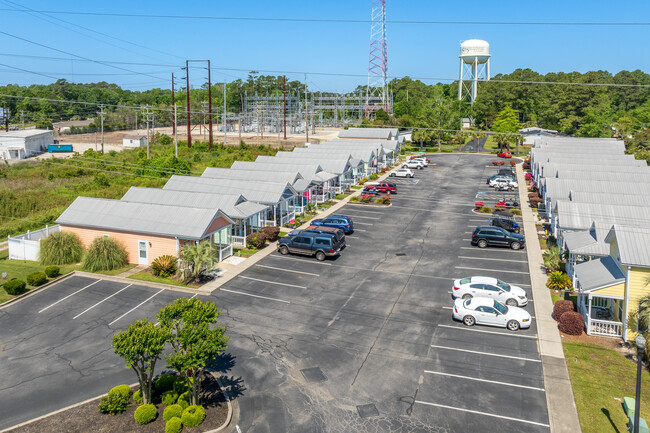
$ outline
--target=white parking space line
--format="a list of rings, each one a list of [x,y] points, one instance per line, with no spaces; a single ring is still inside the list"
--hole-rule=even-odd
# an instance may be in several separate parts
[[[516,384],[505,382],[483,379],[460,375],[446,373],[440,372],[436,372],[428,370],[424,370],[425,373],[430,374],[445,376],[481,382],[514,387],[533,390],[538,391],[545,392],[545,389],[537,387],[528,386]]]
[[[240,278],[261,282],[268,284],[272,284],[298,288],[304,289],[308,288],[306,286],[302,286],[284,283],[271,281],[260,279],[250,277],[242,276],[240,274],[239,278]]]
[[[466,231],[468,232],[463,232],[463,234],[471,234],[474,232],[470,231]]]
[[[529,272],[517,271],[497,270],[493,269],[481,268],[470,267],[462,266],[455,266],[455,268],[460,269],[465,269],[481,271],[490,271],[504,273],[527,274],[525,275],[529,274]]]
[[[530,358],[512,356],[508,355],[498,354],[487,352],[476,351],[472,350],[456,348],[449,347],[437,345],[431,345],[432,348],[442,349],[447,350],[463,352],[496,357],[534,362],[541,363],[541,360]]]
[[[283,271],[284,272],[289,272],[293,273],[309,275],[316,276],[320,276],[320,274],[313,273],[309,272],[290,270],[290,269],[281,268],[265,265],[258,264],[254,266],[265,268]]]
[[[446,309],[450,310],[453,308],[448,306],[443,306],[442,309]]]
[[[490,251],[500,253],[504,252],[509,253],[525,254],[526,252],[522,250],[515,250],[503,248],[500,249],[490,250],[481,249],[477,247],[460,247],[460,249],[464,249],[476,251]]]
[[[101,281],[103,281],[101,279],[97,280],[90,284],[72,293],[72,294],[68,295],[61,299],[57,301],[42,309],[38,312],[39,314],[54,306],[63,301],[80,292],[88,288]]]
[[[471,241],[471,239],[470,239],[464,238],[466,239],[460,239],[463,241]]]
[[[355,227],[354,232],[367,232],[367,230],[357,229]]]
[[[470,219],[467,221],[474,222],[487,222],[487,219]]]
[[[220,288],[219,290],[221,291],[247,296],[264,299],[288,304],[292,303],[290,301],[274,298],[248,293],[243,292],[229,289]]]
[[[361,208],[368,207],[365,205],[361,205],[349,204],[345,205],[347,206],[353,207],[356,209],[349,209],[352,210],[355,212],[370,213],[383,213],[380,211],[376,211],[364,210],[358,209]]]
[[[371,217],[356,215],[349,215],[354,218],[369,219],[374,220],[378,220],[381,218],[377,217]]]
[[[117,318],[108,324],[109,326],[121,319],[141,306],[147,302],[152,299],[165,290],[166,289],[160,289],[159,291],[142,302],[133,308]]]
[[[73,320],[79,317],[94,308],[123,291],[133,285],[134,284],[130,284],[125,287],[114,293],[106,298],[102,300],[73,317]]]
[[[356,227],[358,225],[373,225],[376,223],[370,222],[364,222],[354,221],[355,228],[355,232],[357,230]]]
[[[494,331],[490,331],[477,329],[473,327],[464,327],[454,326],[450,325],[438,324],[438,328],[439,327],[454,329],[458,330],[476,332],[490,334],[501,335],[511,337],[527,338],[532,339],[537,339],[537,335],[529,336],[531,335],[523,335],[512,333],[503,333]]]
[[[488,258],[473,257],[467,256],[459,256],[460,259],[482,260],[488,260],[505,262],[524,263],[529,263],[525,260],[516,260],[508,259]]]
[[[454,410],[488,416],[491,417],[503,419],[524,423],[546,427],[551,427],[547,424],[525,420],[520,418],[516,418],[504,416],[483,412],[450,406],[439,404],[415,400],[415,403]]]
[[[318,265],[328,266],[332,266],[332,264],[331,263],[327,263],[316,261],[312,261],[304,259],[297,258],[295,257],[291,257],[279,255],[269,255],[268,257],[272,258],[276,258],[280,259],[289,260],[299,261]]]

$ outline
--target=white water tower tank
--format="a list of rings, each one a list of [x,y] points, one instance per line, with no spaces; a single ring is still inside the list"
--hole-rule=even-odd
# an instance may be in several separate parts
[[[475,39],[471,39],[461,43],[460,52],[460,58],[467,64],[476,64],[474,63],[482,64],[487,62],[490,57],[489,48],[489,44],[487,41]]]

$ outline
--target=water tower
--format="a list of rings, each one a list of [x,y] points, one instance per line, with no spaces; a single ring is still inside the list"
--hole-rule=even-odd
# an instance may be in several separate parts
[[[459,100],[468,99],[472,106],[477,96],[477,85],[479,80],[489,80],[490,76],[490,68],[489,64],[490,58],[489,47],[489,43],[483,40],[472,39],[461,42],[459,60],[460,58],[460,70],[458,94]]]

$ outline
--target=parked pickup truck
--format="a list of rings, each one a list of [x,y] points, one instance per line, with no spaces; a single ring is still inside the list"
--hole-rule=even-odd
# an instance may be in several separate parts
[[[344,243],[337,240],[336,234],[324,233],[319,233],[305,231],[295,236],[286,236],[278,240],[278,250],[281,254],[286,255],[290,253],[314,256],[321,262],[327,257],[338,255]]]
[[[373,187],[371,188],[379,192],[389,194],[393,194],[397,193],[396,183],[391,182],[387,182],[383,181],[381,182],[366,182],[364,185],[365,188]]]

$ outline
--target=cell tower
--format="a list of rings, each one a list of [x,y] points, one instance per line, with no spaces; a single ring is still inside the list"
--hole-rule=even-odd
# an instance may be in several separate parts
[[[460,69],[458,95],[458,100],[468,99],[470,104],[473,105],[477,95],[478,80],[490,81],[490,60],[489,43],[483,40],[471,39],[461,43],[460,56],[459,54],[460,64]]]
[[[390,113],[388,88],[387,83],[387,55],[386,32],[386,0],[372,0],[370,43],[368,77],[368,82],[366,92],[366,96],[365,117],[372,117],[373,113],[380,108],[383,108],[386,112]]]

